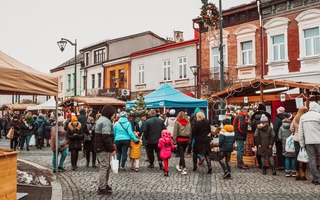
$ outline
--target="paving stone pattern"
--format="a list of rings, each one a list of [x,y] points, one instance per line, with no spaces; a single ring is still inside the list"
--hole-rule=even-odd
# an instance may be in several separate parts
[[[192,172],[192,158],[186,158],[187,169],[188,175],[183,175],[174,168],[178,164],[179,158],[174,157],[169,160],[169,177],[165,177],[155,161],[155,168],[151,169],[147,168],[149,163],[145,161],[145,150],[141,148],[142,157],[140,163],[140,172],[130,170],[129,158],[124,171],[117,174],[111,174],[109,183],[113,189],[112,195],[97,195],[98,168],[85,167],[86,162],[82,152],[79,154],[78,169],[74,171],[71,170],[70,161],[70,152],[65,163],[66,172],[59,173],[59,181],[62,187],[64,200],[83,199],[161,199],[231,199],[239,200],[249,199],[302,199],[306,200],[313,199],[320,199],[320,186],[311,185],[311,175],[308,169],[307,176],[308,180],[304,181],[297,181],[292,177],[285,177],[285,171],[277,171],[277,175],[274,177],[269,169],[267,175],[262,175],[260,168],[251,166],[249,170],[238,169],[235,164],[232,164],[232,179],[223,180],[222,175],[222,169],[217,161],[212,161],[213,171],[211,175],[207,175],[207,166],[199,167],[196,172]],[[32,146],[30,151],[23,150],[18,156],[18,158],[34,162],[48,168],[51,168],[52,151],[47,147],[39,150]],[[9,148],[9,140],[2,139],[0,142],[1,148]]]

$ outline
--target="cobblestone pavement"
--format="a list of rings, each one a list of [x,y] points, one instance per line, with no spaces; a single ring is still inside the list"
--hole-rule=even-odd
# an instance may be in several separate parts
[[[157,165],[152,169],[147,168],[148,163],[144,161],[145,159],[145,150],[141,149],[142,155],[139,172],[131,171],[129,167],[129,162],[126,163],[125,172],[121,172],[116,175],[111,173],[110,184],[113,189],[112,195],[106,196],[97,194],[97,190],[98,168],[95,169],[91,167],[87,168],[85,166],[86,161],[82,153],[79,154],[78,169],[74,171],[70,170],[70,156],[69,154],[64,165],[67,171],[59,174],[59,179],[62,189],[62,195],[64,200],[79,199],[178,199],[281,199],[302,199],[306,200],[313,199],[319,199],[320,191],[320,186],[311,185],[311,176],[310,171],[307,171],[308,181],[297,181],[292,177],[285,177],[285,171],[278,171],[276,176],[272,176],[270,169],[267,175],[262,175],[260,168],[251,166],[249,170],[238,169],[235,164],[232,164],[232,179],[222,180],[222,169],[217,161],[212,161],[213,171],[211,175],[206,174],[208,168],[199,166],[196,172],[192,172],[192,158],[186,158],[187,168],[188,175],[181,175],[175,168],[179,158],[174,157],[169,160],[169,177],[164,177],[162,172]],[[51,150],[47,147],[41,150],[31,147],[30,151],[23,150],[18,156],[18,158],[36,163],[51,169]],[[9,148],[9,140],[2,139],[0,142],[0,148]]]

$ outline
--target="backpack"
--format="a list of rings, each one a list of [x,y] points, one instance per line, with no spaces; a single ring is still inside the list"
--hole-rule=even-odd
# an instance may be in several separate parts
[[[286,140],[285,149],[286,152],[295,152],[294,141],[294,137],[292,133]]]

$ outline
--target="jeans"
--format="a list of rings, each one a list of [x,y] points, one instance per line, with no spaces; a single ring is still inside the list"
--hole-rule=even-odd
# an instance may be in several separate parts
[[[220,150],[219,155],[219,159],[218,161],[224,172],[229,171],[227,172],[231,172],[231,166],[230,162],[231,152],[221,152]],[[223,162],[223,159],[225,159],[225,162]]]
[[[243,159],[244,145],[244,140],[236,140],[237,148],[237,161],[238,165],[244,165]]]
[[[29,134],[26,138],[26,148],[29,149],[29,146],[30,140],[33,134],[31,133],[33,132],[29,133]]]
[[[20,139],[20,149],[21,151],[23,147],[25,142],[26,142],[26,137],[28,136],[21,136]]]
[[[121,141],[117,141],[115,142],[117,150],[117,158],[119,161],[120,166],[119,164],[119,166],[123,168],[125,165],[125,163],[127,159],[127,153],[128,149],[130,146],[130,140],[123,140]]]
[[[288,172],[290,171],[290,167],[291,165],[292,172],[296,172],[295,161],[295,157],[285,157],[285,171]]]
[[[64,163],[65,160],[68,154],[67,148],[66,150],[60,151],[59,150],[58,155],[60,152],[61,156],[60,160],[58,168],[59,167],[63,167]],[[53,151],[52,163],[53,169],[53,170],[57,170],[56,165],[56,156],[57,158],[56,153],[56,151]]]
[[[183,167],[181,168],[186,168],[185,160],[184,158],[186,149],[188,145],[188,142],[179,142],[177,143],[178,153],[180,156],[179,166]]]
[[[313,181],[318,181],[319,176],[318,174],[318,170],[316,164],[316,153],[317,151],[320,156],[320,144],[306,144],[306,149],[309,157],[310,163],[310,167],[311,173],[313,177]]]
[[[99,189],[106,189],[106,187],[108,184],[109,177],[110,173],[110,162],[111,154],[108,152],[99,152],[101,153],[96,153],[98,154],[98,158],[100,162],[99,176],[99,180],[98,185]]]

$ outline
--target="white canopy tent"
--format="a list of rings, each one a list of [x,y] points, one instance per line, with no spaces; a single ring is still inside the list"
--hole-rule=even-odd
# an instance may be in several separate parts
[[[54,98],[55,97],[51,97],[49,100],[41,104],[34,106],[29,106],[28,105],[27,110],[51,110],[56,109],[56,102]],[[57,108],[61,110],[62,108],[63,107],[59,107]],[[59,101],[58,104],[60,103]]]

